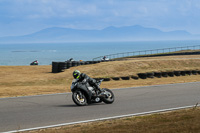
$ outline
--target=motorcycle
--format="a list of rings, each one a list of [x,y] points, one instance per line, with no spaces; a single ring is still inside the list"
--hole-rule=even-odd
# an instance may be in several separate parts
[[[99,95],[100,92],[92,86],[91,87],[85,78],[82,82],[78,82],[75,78],[72,82],[71,88],[72,94],[72,99],[76,105],[80,106],[84,106],[93,103],[101,103],[102,101],[107,104],[111,104],[113,103],[115,98],[113,93],[110,89],[104,88],[102,89],[102,93]],[[97,83],[100,87],[100,85],[103,80],[104,79],[97,81]]]

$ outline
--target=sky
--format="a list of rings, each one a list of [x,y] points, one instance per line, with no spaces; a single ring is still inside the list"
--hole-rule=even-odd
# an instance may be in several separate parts
[[[0,0],[0,37],[7,36],[15,36],[24,35],[36,32],[43,29],[53,27],[58,27],[78,29],[102,29],[111,26],[120,27],[125,26],[140,25],[146,27],[158,28],[163,31],[181,30],[185,30],[193,34],[200,34],[200,0]]]

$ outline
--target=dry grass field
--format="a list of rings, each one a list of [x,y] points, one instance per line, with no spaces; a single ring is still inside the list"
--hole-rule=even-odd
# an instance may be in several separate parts
[[[63,72],[59,73],[51,73],[51,66],[0,66],[0,97],[11,97],[33,95],[45,94],[60,93],[69,92],[72,79],[72,72],[77,69],[85,73],[94,78],[105,77],[115,77],[136,75],[137,73],[158,71],[186,70],[200,70],[200,55],[188,55],[186,56],[178,56],[156,57],[135,58],[124,61],[105,62],[97,64],[74,67],[67,69]],[[42,133],[89,133],[103,133],[101,132],[108,133],[133,133],[131,132],[138,133],[161,133],[159,132],[166,133],[195,133],[200,132],[199,120],[200,120],[200,108],[194,108],[192,109],[182,110],[173,112],[127,118],[89,123],[61,127],[57,128],[32,131],[33,133],[37,132]],[[142,86],[162,84],[168,84],[190,82],[196,82],[200,81],[200,75],[192,75],[188,76],[180,76],[160,78],[153,78],[143,79],[133,80],[135,79],[125,80],[103,82],[101,87],[105,87],[114,89],[115,88]]]
[[[200,70],[200,55],[188,55],[186,56],[175,56],[159,57],[155,57],[135,58],[124,61],[105,62],[97,64],[74,67],[67,69],[63,72],[59,73],[51,73],[51,66],[0,66],[0,97],[11,97],[33,95],[45,94],[60,93],[69,92],[72,79],[72,72],[77,69],[85,73],[91,77],[95,78],[104,77],[115,77],[135,75],[141,72],[163,71],[180,70]],[[193,82],[200,81],[200,75],[193,75],[189,76],[169,77],[165,78],[141,79],[135,80],[133,79],[129,80],[111,81],[107,82],[103,82],[101,87],[114,88],[131,87],[148,85],[163,84],[179,83],[188,82]]]

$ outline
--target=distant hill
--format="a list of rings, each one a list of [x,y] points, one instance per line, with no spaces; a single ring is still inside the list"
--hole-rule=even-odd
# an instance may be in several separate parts
[[[22,36],[14,36],[0,37],[0,43],[9,42],[7,43],[12,42],[12,43],[17,42],[75,42],[94,41],[131,41],[152,40],[167,40],[188,39],[196,39],[200,37],[199,35],[193,35],[186,31],[180,30],[172,31],[168,32],[164,32],[158,29],[154,28],[148,28],[137,25],[134,26],[114,27],[113,26],[100,30],[84,30],[65,28],[54,27],[50,28],[44,29],[35,33]]]

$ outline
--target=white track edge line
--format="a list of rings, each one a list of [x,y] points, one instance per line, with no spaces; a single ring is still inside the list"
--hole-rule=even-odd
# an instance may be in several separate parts
[[[146,115],[155,113],[164,112],[176,110],[182,109],[195,107],[200,106],[200,104],[197,103],[196,105],[185,106],[181,107],[172,108],[159,110],[151,111],[139,113],[131,114],[116,116],[101,118],[93,119],[89,120],[81,121],[66,123],[59,124],[55,125],[52,125],[40,127],[30,128],[26,129],[16,130],[4,132],[1,133],[12,133],[21,132],[35,130],[50,128],[58,127],[63,126],[78,124],[91,122],[100,121],[112,119],[127,117],[136,116]]]

